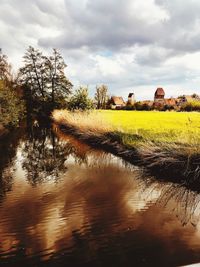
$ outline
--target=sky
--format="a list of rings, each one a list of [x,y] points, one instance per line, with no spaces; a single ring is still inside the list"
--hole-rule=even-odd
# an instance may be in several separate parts
[[[96,85],[104,84],[108,86],[110,95],[122,96],[126,99],[129,92],[134,92],[137,100],[152,99],[156,88],[163,87],[168,97],[184,94],[200,93],[200,0],[194,0],[100,0],[0,0],[0,46],[13,65],[15,70],[23,64],[23,56],[29,45],[38,48],[46,54],[50,53],[52,48],[57,48],[63,56],[67,65],[66,74],[75,87],[85,85],[89,87],[90,95],[94,95]]]

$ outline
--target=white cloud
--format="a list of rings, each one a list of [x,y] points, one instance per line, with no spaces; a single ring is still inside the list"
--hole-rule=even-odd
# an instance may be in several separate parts
[[[0,21],[1,40],[0,45],[5,53],[9,56],[14,65],[18,67],[21,63],[21,59],[27,47],[33,45],[48,53],[52,47],[57,47],[63,54],[68,65],[66,73],[75,85],[82,84],[89,85],[93,95],[96,84],[105,83],[109,86],[111,93],[126,96],[131,91],[135,91],[137,98],[152,98],[156,86],[163,86],[166,90],[168,95],[177,95],[181,93],[200,92],[200,69],[199,65],[200,55],[200,2],[196,0],[191,1],[181,0],[168,1],[162,0],[148,0],[144,1],[136,0],[59,0],[55,1],[47,0],[1,0],[0,9],[1,16]]]
[[[134,14],[139,14],[140,19],[141,19],[146,23],[153,24],[164,20],[168,20],[169,18],[169,13],[161,6],[156,5],[155,1],[153,0],[142,1],[140,0],[135,0],[130,3],[130,12]]]

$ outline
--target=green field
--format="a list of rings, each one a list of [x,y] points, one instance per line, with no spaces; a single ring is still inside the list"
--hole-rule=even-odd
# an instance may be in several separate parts
[[[141,111],[124,111],[98,110],[87,112],[70,112],[66,110],[55,110],[52,114],[52,118],[55,123],[55,127],[64,127],[64,132],[71,134],[82,141],[96,146],[112,150],[114,154],[131,161],[140,166],[145,166],[148,170],[152,170],[154,175],[165,177],[173,177],[172,179],[183,181],[191,184],[199,179],[200,175],[199,167],[200,147],[200,113],[192,112],[171,112]]]
[[[178,149],[189,154],[200,153],[200,113],[196,112],[169,112],[147,111],[141,111],[99,110],[92,111],[88,113],[78,112],[71,113],[66,110],[55,110],[52,116],[54,120],[58,123],[70,125],[79,129],[83,132],[98,135],[111,134],[114,136],[124,144],[136,147],[148,146],[149,148],[158,146],[172,151]]]
[[[195,145],[200,146],[200,113],[194,112],[167,112],[145,111],[119,111],[105,110],[103,111],[98,111],[103,120],[116,131],[122,134],[125,143],[133,144],[147,141],[157,143],[177,143]]]

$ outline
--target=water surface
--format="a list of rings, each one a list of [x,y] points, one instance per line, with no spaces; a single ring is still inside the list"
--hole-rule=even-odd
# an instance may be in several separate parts
[[[199,220],[200,212],[199,195],[177,184],[159,182],[150,177],[144,177],[142,170],[128,164],[113,155],[98,150],[94,150],[72,138],[64,135],[56,129],[31,128],[31,129],[16,132],[6,140],[0,142],[0,266],[16,267],[39,266],[169,266],[180,266],[200,262],[200,227]]]

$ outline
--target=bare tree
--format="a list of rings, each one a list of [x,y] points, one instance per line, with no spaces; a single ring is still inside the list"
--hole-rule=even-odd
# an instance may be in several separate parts
[[[102,84],[101,86],[96,86],[95,101],[96,99],[97,105],[97,109],[105,109],[106,107],[106,106],[108,99],[108,87],[106,85]]]

